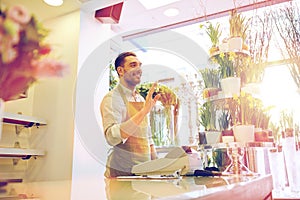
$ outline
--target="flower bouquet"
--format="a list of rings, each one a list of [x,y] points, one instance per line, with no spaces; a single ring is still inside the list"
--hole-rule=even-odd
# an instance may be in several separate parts
[[[51,49],[50,45],[43,42],[49,32],[48,30],[43,27],[41,23],[38,22],[34,16],[29,14],[26,8],[20,5],[16,5],[4,10],[0,10],[0,98],[5,101],[17,99],[36,81],[40,78],[51,77],[59,77],[64,75],[68,68],[68,66],[62,63],[49,58],[49,56]]]

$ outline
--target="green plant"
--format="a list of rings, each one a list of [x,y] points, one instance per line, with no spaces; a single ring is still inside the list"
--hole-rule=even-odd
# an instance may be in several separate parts
[[[202,76],[202,78],[204,82],[205,88],[219,88],[219,82],[220,78],[219,71],[218,69],[204,68],[206,69],[201,69],[200,72]]]
[[[236,9],[235,9],[231,11],[229,20],[230,28],[230,36],[233,37],[241,37],[245,42],[246,36],[246,32],[248,28],[249,25],[248,24],[246,21],[246,18],[244,17],[239,13],[238,14]]]
[[[234,63],[236,54],[233,52],[226,53],[222,52],[220,54],[214,55],[211,59],[212,62],[218,64],[218,68],[220,76],[219,78],[221,79],[229,77],[233,77],[236,75],[235,70],[235,65]]]
[[[280,126],[282,131],[284,131],[289,128],[294,128],[294,119],[293,115],[294,115],[292,111],[285,110],[281,110],[280,113]]]
[[[231,122],[231,118],[228,110],[222,110],[222,112],[218,119],[219,126],[221,130],[227,130],[229,127]]]
[[[220,24],[218,23],[217,22],[215,26],[212,26],[214,25],[210,22],[207,22],[205,23],[209,25],[200,24],[200,28],[206,27],[204,28],[206,28],[206,32],[210,39],[212,44],[212,47],[217,47],[219,43],[219,40],[221,36],[222,32],[220,29]]]
[[[215,106],[210,102],[206,102],[199,108],[200,120],[200,124],[204,127],[205,131],[209,131],[216,130],[215,123],[215,112],[216,114]]]
[[[110,63],[109,68],[109,90],[111,90],[116,86],[119,81],[119,79],[116,71],[112,63]]]

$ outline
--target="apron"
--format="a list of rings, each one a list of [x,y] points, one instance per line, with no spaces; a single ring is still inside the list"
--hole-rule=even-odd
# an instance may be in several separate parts
[[[150,160],[150,148],[148,136],[148,124],[147,117],[146,117],[134,133],[127,133],[132,135],[128,137],[125,143],[121,143],[113,147],[113,151],[108,157],[107,164],[107,168],[105,174],[106,177],[127,176],[134,175],[130,172],[133,166],[144,162]],[[122,98],[127,109],[127,115],[125,121],[129,119],[143,108],[145,102],[128,102],[128,101],[121,87],[119,85],[117,89],[118,89]]]

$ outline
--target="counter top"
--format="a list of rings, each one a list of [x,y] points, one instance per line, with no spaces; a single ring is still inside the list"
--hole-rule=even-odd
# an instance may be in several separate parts
[[[228,199],[232,200],[237,199],[251,200],[256,199],[264,199],[271,198],[272,190],[272,178],[270,174],[266,176],[257,177],[245,176],[234,176],[212,177],[183,177],[179,179],[159,180],[141,180],[107,179],[106,182],[108,199],[115,200],[124,198],[131,199],[170,199],[174,200],[179,199],[203,199],[207,200],[224,199]]]
[[[92,189],[93,189],[97,196],[93,195],[89,197],[85,190],[82,186],[78,192],[89,199],[127,200],[143,200],[158,199],[163,200],[170,199],[174,200],[185,199],[199,199],[203,200],[228,199],[232,200],[239,199],[247,200],[260,199],[271,199],[272,195],[272,178],[270,174],[265,176],[254,177],[248,176],[234,176],[212,177],[181,177],[178,179],[168,179],[160,180],[154,179],[150,180],[138,179],[104,179],[104,185],[98,188],[93,186],[93,180],[90,180],[90,183],[87,182],[82,184]],[[27,197],[44,200],[57,199],[69,199],[71,191],[70,190],[71,181],[66,181],[62,182],[44,182],[22,183],[11,183],[6,186],[7,191],[11,194],[13,190],[17,200],[20,194],[27,194]],[[71,199],[78,199],[74,194]]]

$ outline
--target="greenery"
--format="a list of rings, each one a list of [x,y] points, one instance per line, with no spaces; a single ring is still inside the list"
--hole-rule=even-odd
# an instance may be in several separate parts
[[[236,54],[233,52],[226,53],[222,52],[219,53],[221,54],[214,55],[211,59],[212,62],[218,64],[218,68],[220,75],[220,79],[221,79],[229,77],[234,77],[236,73],[235,72],[235,67],[234,62]]]
[[[111,90],[118,84],[119,80],[117,73],[112,63],[110,63],[109,68],[110,72],[109,70],[109,90]]]
[[[230,14],[229,25],[230,23],[230,36],[233,37],[242,37],[243,41],[245,41],[246,37],[246,33],[248,28],[248,24],[245,17],[244,17],[239,13],[237,13],[237,10],[232,10]]]
[[[179,100],[176,94],[168,87],[164,85],[160,84],[158,84],[155,93],[154,91],[154,95],[158,94],[162,95],[158,101],[160,101],[163,108],[159,111],[151,111],[150,116],[151,129],[153,138],[155,145],[160,146],[168,145],[175,142],[176,141],[170,141],[171,139],[170,134],[171,134],[170,130],[172,113],[171,106],[174,106],[176,110],[177,109],[179,108]],[[153,84],[154,83],[147,82],[149,83],[143,83],[137,86],[136,89],[143,98],[147,99],[146,98],[146,97],[149,91]],[[162,122],[162,120],[156,120],[157,114],[161,115],[160,116],[160,119],[165,119],[165,122]],[[162,132],[166,126],[167,132],[167,133]],[[174,119],[176,122],[176,113],[174,113]],[[156,124],[161,127],[158,129],[156,129]],[[174,134],[176,137],[176,130],[174,130]]]
[[[220,78],[219,71],[218,69],[204,68],[206,69],[201,69],[200,72],[202,76],[202,78],[204,82],[205,88],[219,88],[219,82]]]
[[[234,95],[233,99],[228,101],[228,104],[229,112],[232,118],[232,121],[233,125],[237,125],[241,124],[245,125],[249,125],[251,124],[258,128],[263,128],[263,129],[267,128],[269,124],[270,118],[269,111],[274,107],[265,107],[260,99],[256,98],[255,98],[250,94],[243,91],[241,91],[240,96]]]
[[[220,24],[218,23],[217,22],[215,26],[210,22],[206,22],[206,24],[200,24],[200,28],[206,28],[206,32],[210,39],[212,44],[212,46],[210,50],[210,54],[211,54],[216,51],[218,51],[218,46],[219,42],[222,32],[220,29]]]
[[[280,126],[282,131],[284,131],[289,128],[294,128],[294,119],[293,115],[294,115],[292,111],[285,110],[281,110],[280,113]]]
[[[222,110],[222,112],[218,119],[219,126],[221,130],[227,130],[229,127],[231,122],[231,118],[230,114],[228,110]]]
[[[206,102],[199,108],[200,120],[200,124],[204,127],[205,131],[211,131],[216,130],[215,122],[216,116],[216,109],[214,104],[213,106],[213,103],[209,101],[210,102]]]
[[[172,105],[174,106],[178,104],[179,104],[179,100],[176,94],[170,88],[165,85],[161,84],[158,84],[155,93],[154,91],[154,95],[159,93],[161,96],[159,100],[162,104],[164,107],[168,107]],[[139,93],[139,94],[145,98],[146,98],[147,95],[153,83],[142,83],[136,87],[136,89]]]

